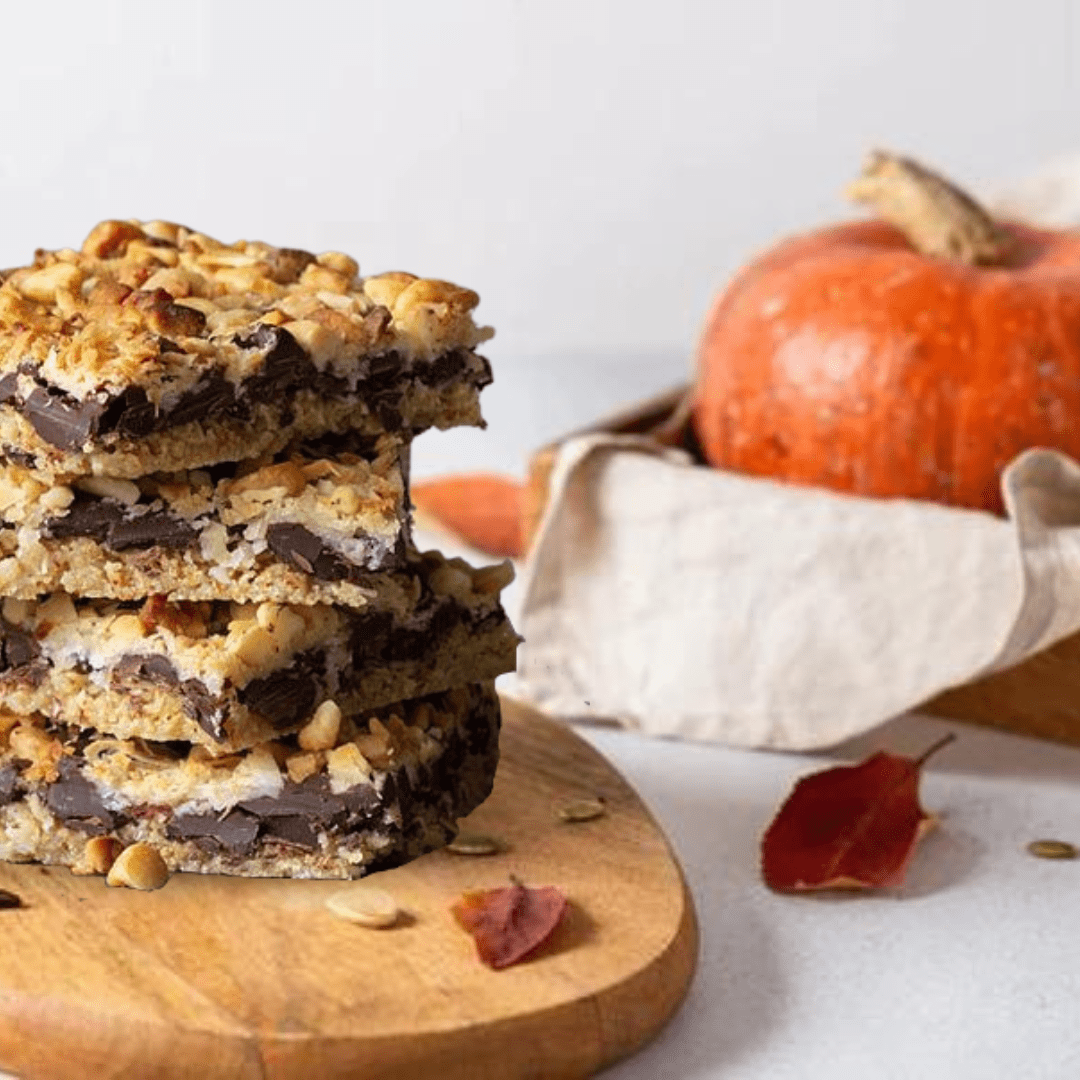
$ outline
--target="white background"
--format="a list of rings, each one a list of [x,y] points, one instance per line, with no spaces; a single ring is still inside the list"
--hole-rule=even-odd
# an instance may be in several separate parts
[[[709,298],[747,254],[782,233],[848,212],[837,193],[872,144],[911,151],[976,186],[1007,181],[1078,147],[1077,20],[1070,0],[816,0],[646,3],[640,0],[185,3],[0,3],[3,60],[0,267],[26,262],[36,246],[76,245],[100,217],[168,217],[218,235],[353,253],[367,272],[396,267],[459,281],[482,292],[481,317],[499,330],[489,350],[498,381],[484,396],[490,430],[424,436],[416,452],[418,473],[480,465],[519,469],[529,448],[610,408],[683,378]],[[702,966],[686,1007],[653,1048],[611,1072],[612,1080],[813,1080],[825,1076],[991,1080],[1074,1077],[1080,1067],[1078,952],[1073,927],[1080,868],[1030,860],[1022,844],[1041,834],[1078,839],[1076,800],[1080,753],[990,733],[964,731],[926,776],[926,803],[946,817],[900,896],[828,902],[771,896],[757,880],[756,838],[794,777],[821,762],[638,739],[618,733],[591,734],[655,808],[684,862],[702,920]],[[907,719],[838,755],[852,761],[880,744],[918,751],[940,734],[940,723]]]
[[[24,263],[36,246],[75,245],[100,217],[170,217],[225,239],[256,238],[317,250],[341,247],[370,272],[397,267],[458,281],[482,292],[481,315],[500,332],[490,352],[495,363],[568,354],[663,357],[677,376],[684,370],[710,295],[742,258],[778,235],[848,211],[838,194],[870,146],[883,144],[917,154],[974,184],[1017,176],[1077,145],[1076,7],[1068,0],[662,0],[345,0],[25,3],[3,0],[3,151],[0,155],[0,266]]]

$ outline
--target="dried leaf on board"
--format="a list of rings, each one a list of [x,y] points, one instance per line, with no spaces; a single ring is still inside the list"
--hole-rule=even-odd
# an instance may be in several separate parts
[[[411,496],[421,522],[425,516],[441,527],[480,551],[496,556],[517,557],[524,553],[525,544],[522,519],[524,487],[521,482],[510,477],[487,473],[472,473],[451,475],[411,484]]]
[[[548,940],[565,914],[568,902],[557,888],[550,886],[534,888],[516,882],[508,887],[467,892],[450,908],[460,926],[474,937],[480,960],[494,969],[502,969],[526,959]]]
[[[761,847],[761,865],[765,883],[774,890],[787,892],[851,888],[881,888],[901,884],[917,843],[936,822],[919,804],[918,787],[921,768],[929,756],[954,738],[950,734],[917,759],[878,751],[860,764],[833,767],[800,779],[765,833]]]

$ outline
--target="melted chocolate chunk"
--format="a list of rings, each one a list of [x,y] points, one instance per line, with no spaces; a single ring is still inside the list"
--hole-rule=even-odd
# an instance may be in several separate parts
[[[35,640],[31,636],[4,620],[0,619],[0,660],[5,671],[29,666],[39,656],[39,648]]]
[[[142,679],[162,686],[178,688],[182,696],[182,706],[186,714],[196,721],[212,738],[221,741],[224,735],[224,706],[207,688],[200,680],[193,678],[180,682],[176,669],[166,656],[152,655],[129,655],[122,657],[113,668],[113,678],[117,683],[130,679]]]
[[[155,429],[158,418],[157,408],[149,399],[145,391],[139,387],[130,387],[113,399],[101,422],[101,430],[106,431],[115,430],[128,437],[138,438],[149,434]]]
[[[0,806],[7,804],[15,800],[17,790],[18,770],[14,765],[10,764],[0,768]]]
[[[114,815],[105,805],[95,785],[83,775],[78,762],[69,755],[61,758],[58,764],[60,779],[49,785],[45,799],[47,806],[68,825],[88,831],[102,831],[113,828],[115,823]]]
[[[234,336],[234,343],[241,348],[266,351],[260,370],[240,386],[246,397],[258,400],[276,394],[289,387],[298,388],[306,383],[321,383],[322,375],[290,332],[285,328],[268,324],[259,324],[254,330]]]
[[[76,450],[81,448],[98,429],[101,420],[106,411],[106,403],[94,397],[78,400],[54,388],[47,389],[39,386],[21,403],[21,410],[39,435],[44,441],[65,450]]]
[[[121,679],[135,677],[158,684],[172,687],[179,684],[179,678],[173,663],[164,655],[128,655],[120,658],[113,670],[115,676]]]
[[[174,427],[191,421],[204,419],[226,413],[245,415],[247,411],[238,405],[234,387],[220,372],[214,372],[194,388],[183,395],[173,409],[163,417],[160,427]]]
[[[132,509],[112,500],[105,500],[79,495],[64,514],[47,520],[42,527],[43,536],[54,539],[65,539],[75,537],[88,537],[110,550],[121,551],[130,548],[147,548],[155,546],[172,549],[193,547],[198,542],[199,532],[186,521],[166,511],[152,511],[133,514]]]
[[[310,713],[320,689],[322,680],[317,679],[314,669],[316,664],[323,659],[323,654],[314,652],[299,656],[291,666],[249,683],[238,691],[238,697],[242,703],[268,720],[275,727],[284,728],[297,723]]]
[[[302,784],[287,782],[281,794],[275,797],[262,797],[242,802],[240,807],[261,818],[305,816],[324,824],[328,824],[345,813],[347,808],[344,800],[331,792],[326,776],[318,775],[307,778]]]
[[[65,539],[73,537],[88,537],[100,543],[106,539],[110,528],[122,512],[115,504],[85,496],[76,496],[64,514],[48,519],[42,527],[42,533],[46,538],[57,539]]]
[[[261,833],[265,838],[281,841],[308,850],[312,850],[318,848],[318,835],[310,819],[300,816],[276,816],[263,821],[261,825]]]
[[[105,545],[112,550],[121,551],[130,548],[141,548],[158,547],[172,549],[181,549],[193,546],[198,542],[199,532],[186,521],[166,511],[153,511],[139,516],[125,518],[115,523],[109,530]]]
[[[319,580],[336,581],[348,578],[355,569],[347,560],[324,544],[322,540],[302,525],[294,523],[276,523],[267,528],[267,541],[271,549],[277,556],[290,565],[314,576]]]
[[[20,896],[12,891],[4,889],[0,889],[0,909],[17,909],[25,906]]]
[[[224,728],[225,713],[223,708],[201,681],[194,679],[188,679],[182,685],[184,694],[183,705],[184,711],[195,720],[204,731],[216,740],[223,741],[225,733]]]
[[[216,814],[187,814],[174,816],[167,825],[167,833],[172,839],[195,840],[205,847],[223,849],[236,855],[247,855],[253,851],[258,837],[260,824],[257,818],[241,810],[234,809],[223,817]]]
[[[361,624],[351,638],[354,664],[368,663],[377,658],[389,661],[414,661],[421,658],[430,651],[434,642],[444,637],[467,617],[465,611],[457,603],[443,602],[436,605],[421,627],[411,628],[392,625],[384,637],[378,624]]]

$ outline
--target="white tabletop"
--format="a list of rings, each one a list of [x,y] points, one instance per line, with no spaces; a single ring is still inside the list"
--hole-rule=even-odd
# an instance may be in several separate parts
[[[604,728],[578,728],[634,785],[663,825],[685,869],[697,906],[702,942],[698,974],[682,1010],[650,1047],[605,1073],[606,1080],[810,1080],[825,1077],[864,1076],[889,1080],[985,1080],[1080,1076],[1080,938],[1072,928],[1080,884],[1080,862],[1038,861],[1023,850],[1029,840],[1051,836],[1080,843],[1080,751],[955,723],[909,716],[825,756],[787,755],[654,740]],[[949,729],[960,736],[928,764],[922,784],[923,804],[943,821],[915,855],[905,888],[888,895],[785,897],[767,891],[757,869],[758,838],[796,777],[836,761],[857,761],[878,747],[918,753]],[[640,357],[626,361],[569,357],[549,360],[496,362],[497,383],[485,394],[489,431],[431,434],[419,440],[414,463],[417,476],[466,468],[521,470],[529,449],[566,430],[679,381],[687,367],[679,358]]]

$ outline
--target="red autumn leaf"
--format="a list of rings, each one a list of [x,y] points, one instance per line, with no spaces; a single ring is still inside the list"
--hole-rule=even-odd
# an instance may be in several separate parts
[[[560,922],[567,908],[567,901],[560,891],[552,886],[533,888],[516,883],[508,887],[467,892],[452,907],[452,912],[459,925],[473,936],[480,959],[494,969],[502,969],[526,959],[548,940]]]
[[[917,843],[935,822],[918,803],[919,770],[929,756],[954,738],[950,734],[917,759],[879,751],[858,765],[833,767],[800,779],[762,838],[761,863],[765,883],[776,891],[805,891],[835,888],[880,888],[901,884]]]
[[[412,500],[421,517],[426,515],[439,525],[482,552],[497,556],[517,557],[523,554],[525,546],[522,517],[524,489],[522,483],[510,477],[487,473],[473,473],[447,476],[412,484],[411,490]]]

